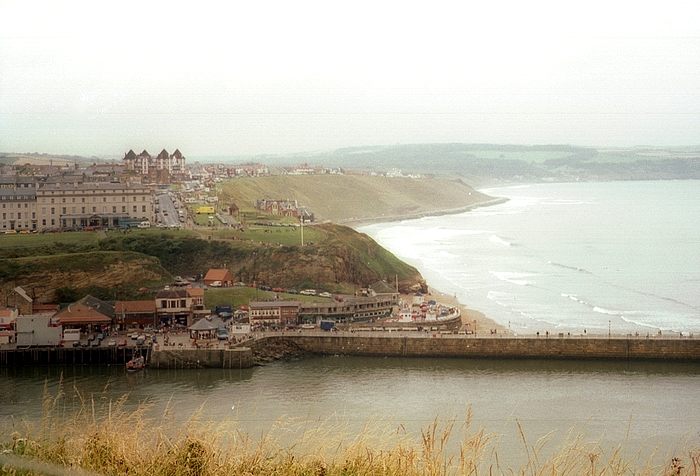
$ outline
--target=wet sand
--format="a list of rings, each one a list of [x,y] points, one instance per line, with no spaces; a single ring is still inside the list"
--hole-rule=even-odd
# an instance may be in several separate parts
[[[460,308],[462,312],[462,318],[463,324],[471,324],[472,328],[475,328],[477,334],[488,334],[491,330],[495,330],[499,333],[508,333],[508,329],[502,325],[497,323],[479,311],[471,309],[459,302],[457,298],[453,295],[447,294],[429,286],[429,293],[436,301],[456,307]]]

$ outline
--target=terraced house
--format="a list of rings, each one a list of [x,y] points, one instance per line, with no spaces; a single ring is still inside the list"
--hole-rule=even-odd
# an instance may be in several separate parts
[[[154,196],[150,188],[139,184],[134,185],[119,183],[89,182],[66,182],[58,181],[50,183],[43,182],[34,177],[13,176],[0,178],[0,231],[16,230],[39,231],[50,229],[79,229],[87,227],[118,227],[121,221],[128,219],[154,220]]]

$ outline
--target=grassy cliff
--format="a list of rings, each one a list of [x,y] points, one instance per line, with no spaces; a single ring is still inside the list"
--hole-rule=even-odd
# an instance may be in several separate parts
[[[318,220],[328,220],[338,223],[356,221],[385,220],[440,212],[473,206],[490,198],[476,191],[461,181],[441,178],[391,178],[376,176],[354,175],[305,175],[301,176],[286,175],[278,176],[238,179],[222,184],[220,196],[224,203],[234,202],[243,210],[252,209],[255,200],[264,198],[287,199],[296,199],[315,213]]]
[[[342,225],[326,224],[309,228],[304,235],[311,238],[303,248],[298,238],[299,228],[271,227],[241,232],[233,230],[199,234],[192,232],[149,230],[126,233],[66,233],[41,235],[0,236],[0,289],[7,291],[18,285],[25,287],[42,301],[66,301],[71,296],[87,293],[110,299],[128,299],[135,298],[170,281],[173,275],[191,276],[206,272],[211,267],[225,267],[231,270],[235,280],[296,289],[311,288],[332,291],[350,291],[383,280],[393,284],[397,278],[402,291],[425,289],[425,283],[416,269],[402,262],[367,236]]]

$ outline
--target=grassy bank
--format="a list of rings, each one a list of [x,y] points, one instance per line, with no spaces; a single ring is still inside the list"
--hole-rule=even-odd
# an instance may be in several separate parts
[[[461,208],[475,204],[489,199],[460,181],[440,178],[393,178],[359,175],[317,175],[301,176],[286,175],[232,180],[223,184],[219,193],[220,199],[225,202],[235,202],[243,212],[252,210],[255,200],[263,198],[286,199],[297,199],[301,205],[309,207],[315,214],[317,219],[335,222],[381,220],[385,218],[430,213],[436,211]]]
[[[173,417],[174,409],[168,407],[160,418],[149,418],[146,405],[130,411],[124,409],[125,398],[116,402],[100,400],[84,401],[80,410],[65,415],[64,394],[59,390],[58,394],[44,396],[42,420],[34,425],[15,423],[12,428],[4,428],[0,440],[0,474],[64,474],[66,468],[87,470],[87,474],[168,476],[175,475],[392,475],[466,475],[489,474],[546,475],[668,475],[672,474],[697,475],[700,468],[700,451],[685,451],[661,465],[655,465],[643,459],[627,460],[621,455],[630,453],[619,447],[605,451],[595,442],[586,442],[575,436],[565,442],[557,442],[554,451],[545,451],[548,441],[529,442],[518,423],[523,465],[517,468],[502,467],[496,437],[471,426],[471,414],[468,410],[463,421],[432,422],[415,435],[377,423],[368,422],[359,434],[348,433],[341,425],[321,422],[310,425],[280,420],[271,431],[255,438],[239,428],[210,422],[200,414],[194,414],[186,424],[178,425]],[[281,444],[279,435],[294,435],[294,445]]]

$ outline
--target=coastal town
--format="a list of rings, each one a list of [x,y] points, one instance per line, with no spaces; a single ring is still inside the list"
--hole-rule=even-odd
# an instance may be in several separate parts
[[[36,295],[35,285],[26,289],[7,281],[0,292],[0,349],[56,348],[130,350],[130,356],[152,346],[205,347],[231,347],[260,332],[321,330],[325,332],[362,331],[414,331],[473,334],[476,323],[462,321],[459,307],[441,304],[421,293],[400,295],[397,284],[370,283],[351,294],[320,289],[293,289],[278,283],[261,281],[254,271],[252,276],[234,275],[231,270],[223,267],[192,271],[193,276],[177,277],[158,288],[141,289],[141,299],[107,299],[86,294],[68,302]],[[280,167],[274,172],[262,164],[222,165],[190,164],[178,149],[171,153],[164,149],[157,155],[129,150],[119,162],[84,164],[56,159],[27,161],[0,167],[0,238],[22,240],[36,239],[26,235],[63,236],[100,233],[105,234],[136,230],[146,234],[150,229],[189,230],[241,229],[252,226],[301,227],[301,246],[303,242],[303,225],[314,225],[315,213],[295,199],[260,197],[246,207],[254,213],[246,218],[243,204],[221,201],[217,184],[238,177],[264,177],[276,173],[290,175],[342,175],[345,170],[308,166]],[[231,301],[205,306],[205,292],[244,289],[255,290],[255,296],[235,307]],[[387,177],[400,177],[400,170],[388,170]],[[248,283],[241,281],[245,276],[253,279]]]
[[[210,357],[187,357],[187,350],[237,350],[252,347],[259,358],[270,358],[264,347],[279,348],[270,338],[309,336],[355,338],[374,336],[468,342],[477,339],[499,337],[501,344],[479,355],[529,355],[532,349],[516,348],[504,341],[517,338],[507,329],[463,312],[460,305],[431,295],[424,282],[399,282],[398,273],[368,283],[350,275],[351,286],[338,284],[338,275],[321,278],[321,270],[301,281],[295,272],[273,272],[293,265],[284,256],[290,245],[303,250],[322,237],[315,211],[295,198],[269,197],[264,190],[245,202],[231,200],[221,185],[246,178],[263,178],[278,174],[282,176],[337,176],[360,172],[303,165],[273,168],[255,163],[236,165],[189,163],[178,148],[172,154],[164,149],[157,155],[129,150],[120,161],[87,164],[49,159],[15,163],[0,167],[0,240],[8,241],[7,250],[20,250],[33,239],[38,250],[66,237],[78,244],[87,239],[110,240],[120,236],[155,237],[165,246],[182,246],[166,242],[184,229],[196,243],[241,242],[246,249],[238,252],[239,264],[224,251],[219,267],[196,268],[196,247],[175,269],[186,269],[185,277],[162,275],[152,284],[134,289],[124,288],[64,287],[47,290],[46,274],[33,272],[36,279],[28,282],[16,271],[0,287],[0,353],[3,364],[16,363],[81,362],[121,362],[142,368],[167,349],[170,361],[159,360],[158,366],[199,365]],[[309,352],[365,352],[359,343],[324,350],[306,342],[290,346],[289,339],[272,356],[280,359],[304,346]],[[533,355],[596,356],[596,349],[556,348],[549,346]],[[546,331],[531,337],[549,341],[601,336]],[[421,181],[424,177],[388,170],[385,178]],[[440,344],[416,352],[431,355],[452,355]],[[617,337],[653,340],[664,336],[637,334]],[[678,359],[697,355],[693,349],[678,350]],[[366,352],[390,352],[385,344]],[[269,255],[271,248],[283,254],[281,259]],[[127,282],[136,268],[126,266]],[[84,259],[79,255],[68,255],[62,260]],[[646,359],[653,355],[648,348],[641,353]],[[393,352],[408,355],[408,347]],[[186,353],[173,358],[172,350]],[[156,235],[159,229],[171,235]],[[297,269],[307,273],[309,265]]]

